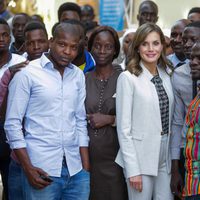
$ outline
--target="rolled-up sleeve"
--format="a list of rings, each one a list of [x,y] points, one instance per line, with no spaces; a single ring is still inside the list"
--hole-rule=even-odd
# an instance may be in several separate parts
[[[89,139],[87,129],[86,113],[85,108],[85,104],[84,104],[86,96],[85,82],[85,78],[83,74],[81,74],[80,79],[80,85],[78,93],[78,104],[76,110],[76,130],[77,134],[79,137],[79,146],[82,147],[87,147],[89,142]]]
[[[30,96],[31,88],[31,81],[27,74],[26,70],[21,70],[23,71],[17,73],[14,77],[10,83],[9,88],[9,92],[7,106],[6,119],[4,128],[6,133],[7,139],[11,149],[15,149],[24,148],[26,147],[26,143],[24,137],[24,135],[22,129],[23,119],[25,115],[29,100]]]

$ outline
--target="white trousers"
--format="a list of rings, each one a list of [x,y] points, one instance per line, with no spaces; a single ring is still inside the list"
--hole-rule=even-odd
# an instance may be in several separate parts
[[[153,197],[153,200],[172,200],[174,199],[172,193],[171,194],[170,183],[171,175],[167,173],[166,163],[166,159],[167,139],[167,135],[163,135],[161,141],[161,145],[159,159],[158,175],[156,176],[142,175],[142,188],[143,186],[142,192],[138,192],[138,191],[131,187],[130,188],[129,180],[127,180],[127,184],[128,190],[129,200],[152,200]]]

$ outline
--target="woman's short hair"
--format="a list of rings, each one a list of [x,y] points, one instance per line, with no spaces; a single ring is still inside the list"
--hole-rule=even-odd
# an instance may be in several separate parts
[[[97,35],[98,34],[102,32],[109,32],[112,36],[114,40],[115,54],[113,58],[114,59],[118,57],[120,49],[120,45],[118,35],[117,33],[112,27],[108,26],[100,26],[96,28],[91,35],[89,40],[88,43],[88,50],[91,51],[94,41],[94,40]]]
[[[131,43],[128,54],[126,62],[126,69],[131,73],[137,75],[135,76],[139,76],[142,72],[142,69],[140,65],[139,64],[140,60],[141,60],[139,52],[139,46],[144,42],[146,38],[150,33],[154,32],[158,33],[160,37],[161,43],[163,45],[163,49],[161,53],[161,55],[158,61],[158,64],[159,66],[164,68],[165,69],[168,67],[172,67],[170,62],[167,59],[165,54],[166,48],[166,44],[164,35],[162,31],[159,26],[153,23],[146,23],[142,25],[141,25],[137,30],[134,37],[134,41]]]

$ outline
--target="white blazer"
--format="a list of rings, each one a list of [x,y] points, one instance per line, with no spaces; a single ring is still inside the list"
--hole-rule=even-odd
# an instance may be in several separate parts
[[[138,77],[128,71],[123,72],[119,77],[117,82],[116,105],[117,131],[120,145],[120,149],[116,158],[116,162],[122,167],[124,168],[126,178],[139,175],[148,175],[157,176],[158,172],[158,168],[162,127],[159,103],[157,92],[155,86],[151,81],[153,77],[151,73],[146,69],[142,63],[139,63],[143,69],[143,71]],[[158,72],[169,99],[169,127],[171,126],[171,122],[174,99],[173,94],[170,77],[162,68],[158,67]],[[168,174],[170,173],[171,167],[171,162],[169,146],[170,134],[170,127],[169,129],[168,140],[168,145],[166,153]]]

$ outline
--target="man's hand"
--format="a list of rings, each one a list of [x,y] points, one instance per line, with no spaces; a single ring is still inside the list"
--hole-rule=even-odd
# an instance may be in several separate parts
[[[90,165],[89,156],[88,147],[80,147],[80,152],[82,163],[83,169],[89,172],[90,170]]]
[[[29,182],[34,188],[38,189],[42,189],[46,187],[52,183],[48,181],[45,181],[45,180],[41,178],[41,176],[46,177],[48,178],[48,174],[42,170],[43,169],[37,168],[32,166],[32,167],[27,168],[25,171],[25,173]]]
[[[15,65],[9,67],[9,71],[10,71],[12,78],[15,74],[16,73],[22,69],[20,68],[24,68],[29,62],[27,59],[26,61],[19,63]]]
[[[110,124],[110,125],[114,123],[115,119],[115,116],[102,114],[100,113],[95,113],[93,114],[88,114],[87,116],[88,122],[93,129],[98,129]]]
[[[130,186],[134,188],[136,190],[140,192],[142,192],[142,176],[140,175],[132,177],[129,178],[129,180]]]
[[[176,196],[178,196],[181,200],[182,198],[183,182],[182,178],[179,172],[178,162],[180,161],[177,160],[172,160],[172,164],[171,177],[171,181],[170,185],[172,193],[173,194]]]
[[[51,182],[46,181],[41,178],[41,176],[46,177],[48,177],[48,174],[41,169],[33,166],[31,163],[31,162],[27,153],[26,148],[21,148],[19,149],[14,149],[14,152],[18,159],[22,167],[29,182],[33,187],[37,189],[41,189],[51,184]]]

